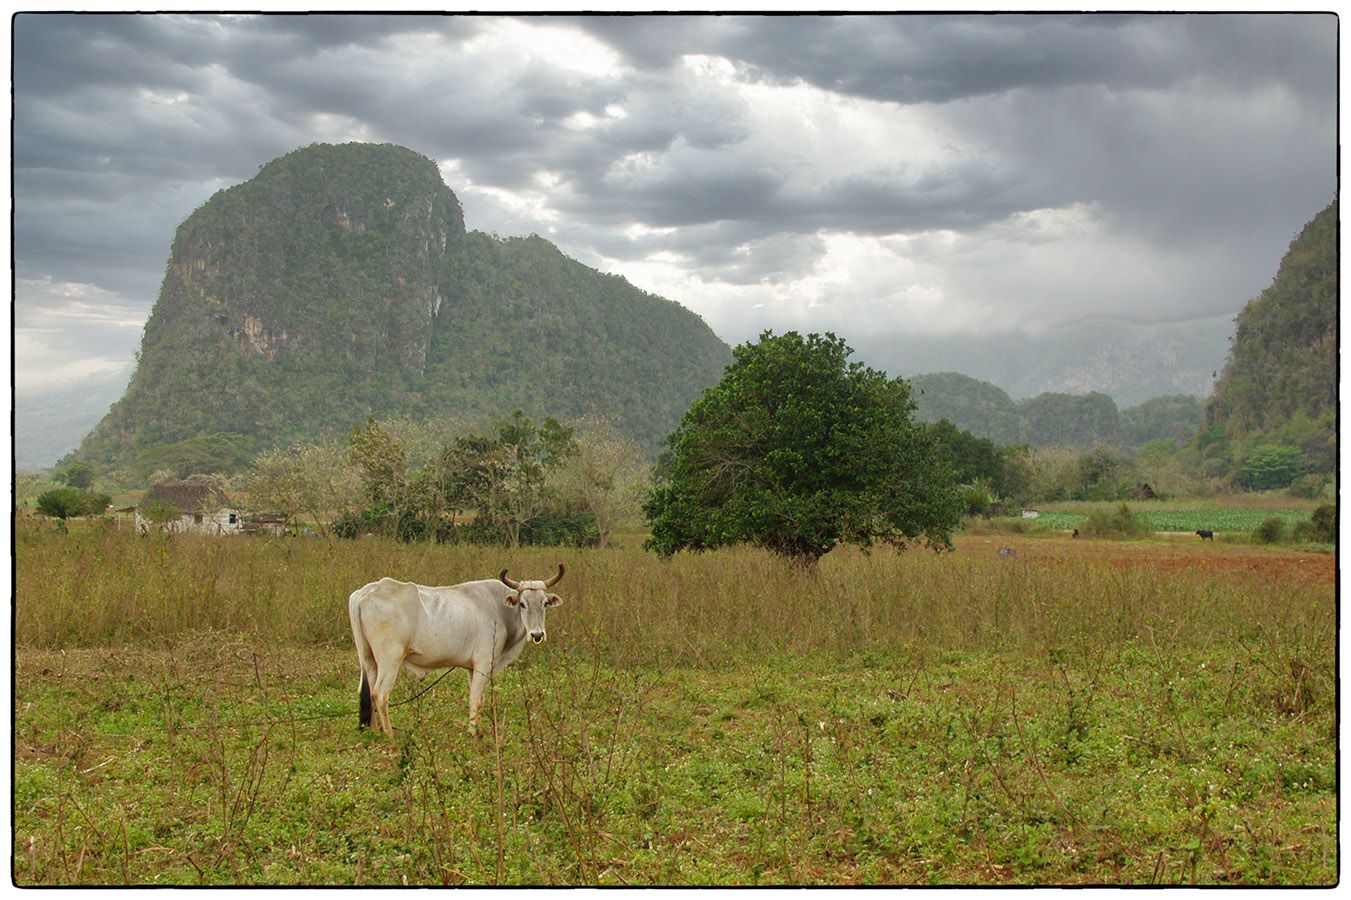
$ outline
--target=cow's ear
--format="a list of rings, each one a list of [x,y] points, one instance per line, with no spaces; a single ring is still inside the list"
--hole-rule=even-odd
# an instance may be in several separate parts
[[[556,594],[549,594],[546,599],[545,607],[554,607],[559,605],[563,602],[561,597]]]
[[[514,607],[518,605],[520,601],[519,593],[513,593],[508,595],[504,599],[504,603],[509,606]]]

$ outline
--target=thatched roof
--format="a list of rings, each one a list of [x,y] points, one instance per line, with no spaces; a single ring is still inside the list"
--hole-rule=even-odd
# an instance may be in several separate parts
[[[162,482],[151,487],[142,498],[138,508],[143,508],[148,504],[156,500],[163,501],[175,507],[183,514],[196,514],[232,507],[223,491],[211,485],[191,482]]]

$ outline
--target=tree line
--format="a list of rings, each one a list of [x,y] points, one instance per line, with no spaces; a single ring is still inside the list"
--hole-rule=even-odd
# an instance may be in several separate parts
[[[377,535],[408,541],[605,546],[620,528],[647,526],[647,548],[663,556],[741,543],[760,545],[808,567],[838,544],[946,547],[964,515],[1015,514],[1025,504],[1070,500],[1121,500],[1214,492],[1221,484],[1205,477],[1199,450],[1170,440],[1149,442],[1132,456],[1102,443],[1086,450],[996,444],[944,420],[919,422],[909,383],[849,359],[853,350],[834,334],[767,333],[736,348],[722,379],[692,404],[653,465],[638,442],[610,420],[589,417],[566,425],[549,416],[538,423],[520,411],[473,428],[442,420],[370,419],[342,441],[301,444],[258,453],[241,484],[253,509],[282,515],[289,523],[345,538]],[[1318,497],[1327,486],[1290,448],[1256,447],[1238,475],[1241,485],[1257,490],[1281,488]],[[93,471],[81,462],[63,470],[67,490],[88,493]]]
[[[610,421],[589,417],[567,428],[551,417],[537,423],[517,410],[507,417],[482,427],[464,429],[447,422],[415,422],[408,419],[372,420],[355,429],[347,441],[300,445],[260,453],[245,483],[252,505],[347,539],[373,533],[406,541],[503,543],[509,546],[536,543],[605,546],[617,528],[626,524],[646,483],[641,448]]]

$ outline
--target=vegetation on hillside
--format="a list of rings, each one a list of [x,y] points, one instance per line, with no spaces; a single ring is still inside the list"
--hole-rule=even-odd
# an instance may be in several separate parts
[[[1301,454],[1299,465],[1282,487],[1304,471],[1331,473],[1337,465],[1338,207],[1336,200],[1311,220],[1291,244],[1272,284],[1246,306],[1236,319],[1237,327],[1228,361],[1205,410],[1205,424],[1194,441],[1208,473],[1246,478],[1255,454],[1272,454],[1270,448],[1291,448]]]
[[[450,407],[460,416],[497,415],[516,407],[533,416],[573,420],[589,417],[610,418],[653,454],[700,392],[718,379],[731,357],[728,349],[695,314],[673,302],[640,290],[620,276],[602,274],[580,264],[537,235],[503,240],[472,231],[445,260],[443,316],[448,326],[434,329],[426,379],[429,387],[405,409],[415,417]]]
[[[127,392],[72,456],[142,480],[153,470],[239,472],[262,449],[341,436],[372,416],[480,418],[518,408],[535,417],[609,415],[652,451],[698,392],[716,379],[730,357],[728,349],[694,313],[575,262],[540,237],[504,240],[465,231],[460,205],[431,160],[395,145],[312,145],[269,163],[249,182],[218,192],[178,228],[160,296],[152,312]]]
[[[1120,417],[1126,446],[1136,450],[1154,441],[1171,441],[1178,445],[1185,445],[1194,436],[1204,417],[1204,404],[1200,398],[1190,395],[1163,395],[1121,410]]]
[[[1187,395],[1170,395],[1155,398],[1121,410],[1109,396],[1099,393],[1074,394],[1047,392],[1016,402],[996,385],[954,372],[917,375],[908,379],[916,395],[917,415],[922,421],[933,422],[946,419],[960,428],[1001,445],[1025,444],[1032,447],[1067,447],[1085,450],[1101,443],[1123,450],[1134,450],[1151,441],[1170,440],[1185,444],[1195,433],[1203,415],[1201,400]]]
[[[954,371],[913,376],[908,379],[915,399],[917,419],[928,422],[948,421],[960,428],[1001,445],[1018,444],[1021,437],[1017,406],[1007,393],[993,384]]]

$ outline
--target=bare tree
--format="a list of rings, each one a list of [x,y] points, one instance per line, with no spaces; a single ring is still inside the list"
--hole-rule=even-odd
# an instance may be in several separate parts
[[[589,417],[575,424],[574,432],[577,451],[559,467],[551,479],[554,489],[564,499],[590,512],[595,518],[599,535],[599,546],[606,546],[616,528],[638,520],[641,514],[641,501],[651,484],[650,469],[644,462],[641,447],[607,418]]]

